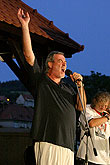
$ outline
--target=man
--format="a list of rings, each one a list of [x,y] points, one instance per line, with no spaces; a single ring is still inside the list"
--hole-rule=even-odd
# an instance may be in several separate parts
[[[18,13],[18,18],[20,22],[22,27],[23,37],[23,47],[24,55],[28,64],[31,66],[31,70],[33,70],[34,74],[30,74],[30,81],[35,89],[34,100],[35,98],[35,110],[33,120],[31,133],[33,138],[35,142],[35,152],[36,164],[45,165],[74,165],[74,149],[75,127],[75,108],[82,111],[81,101],[80,103],[79,95],[75,96],[76,95],[73,89],[66,85],[61,80],[65,75],[66,65],[66,61],[64,55],[64,53],[56,51],[51,52],[48,56],[46,62],[46,70],[44,74],[41,70],[38,65],[33,52],[31,42],[28,25],[30,20],[30,17],[28,13],[24,14],[23,10],[19,8]],[[86,99],[84,89],[81,81],[76,82],[78,83],[80,94],[81,94],[82,102],[85,107],[86,103]],[[76,79],[74,80],[80,79],[82,80],[82,76],[74,72],[71,76],[71,80]]]
[[[110,128],[110,124],[109,119],[110,121],[110,115],[106,110],[108,107],[110,99],[110,94],[107,92],[98,92],[93,98],[91,104],[92,105],[87,105],[85,115],[90,127],[90,131],[91,139],[89,135],[88,140],[88,161],[89,161],[88,165],[96,165],[94,164],[101,165],[108,165],[110,164],[109,147]],[[85,125],[86,127],[84,120],[85,122],[84,116],[82,113],[80,117],[81,125],[81,140],[79,148],[77,153],[77,157],[82,159],[78,159],[77,165],[84,164],[86,163],[84,162],[86,153],[87,145],[86,147],[87,141],[87,137],[85,134]],[[95,147],[97,153],[97,157],[93,151],[93,147]]]

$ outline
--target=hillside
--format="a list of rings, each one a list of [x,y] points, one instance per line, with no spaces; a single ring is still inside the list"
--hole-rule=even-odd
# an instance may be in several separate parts
[[[27,92],[27,90],[22,83],[18,80],[13,80],[15,81],[11,81],[0,83],[0,96],[4,96],[8,97],[11,101],[11,102],[15,102],[16,99],[19,95],[21,93]]]
[[[91,71],[91,75],[89,76],[83,76],[83,82],[85,87],[88,103],[92,102],[91,101],[91,97],[93,97],[93,96],[97,91],[101,90],[110,92],[110,76],[102,75],[101,74],[101,73],[96,72],[96,73],[93,71]],[[16,98],[21,93],[28,92],[27,90],[22,83],[18,80],[13,80],[15,81],[10,81],[2,83],[0,83],[0,96],[4,96],[3,95],[11,99],[12,102],[15,102]],[[65,77],[64,80],[65,81],[70,84],[73,85],[73,83],[69,77]]]

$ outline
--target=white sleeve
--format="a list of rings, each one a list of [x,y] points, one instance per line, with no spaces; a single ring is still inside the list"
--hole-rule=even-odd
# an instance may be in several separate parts
[[[86,116],[87,121],[88,121],[94,118],[95,117],[94,112],[94,111],[90,106],[90,105],[86,107],[86,114],[85,112]]]
[[[82,112],[80,116],[79,121],[84,124],[85,123],[87,123],[85,121],[87,120],[88,121],[94,118],[100,117],[101,116],[97,113],[96,112],[95,110],[90,107],[90,105],[87,105],[86,107],[85,116],[83,112]],[[86,119],[85,120],[85,118],[86,118]]]

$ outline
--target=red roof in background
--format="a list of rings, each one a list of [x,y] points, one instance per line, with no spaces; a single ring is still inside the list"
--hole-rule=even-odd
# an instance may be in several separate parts
[[[25,11],[28,11],[30,15],[31,19],[30,26],[30,32],[31,32],[38,35],[48,39],[53,40],[61,44],[63,43],[63,44],[72,48],[75,48],[76,45],[76,49],[80,49],[78,50],[80,51],[84,49],[84,46],[82,46],[71,39],[67,33],[65,33],[55,26],[54,25],[52,21],[50,21],[37,12],[37,10],[35,9],[33,9],[20,0],[0,0],[0,22],[5,23],[12,25],[13,25],[18,28],[19,27],[21,26],[18,19],[17,18],[17,12],[19,8],[21,8]],[[4,31],[8,31],[9,33],[10,29],[8,27],[3,29]],[[10,32],[14,33],[14,30],[13,30]],[[16,30],[15,33],[17,33]],[[1,26],[0,28],[1,30]]]
[[[25,100],[32,99],[34,100],[33,96],[29,94],[21,94]]]
[[[5,120],[15,120],[28,121],[32,121],[33,117],[34,110],[33,109],[29,107],[25,107],[20,105],[14,104],[8,104],[10,105],[5,105],[4,109],[3,110],[1,106],[0,111],[0,120],[4,119]]]

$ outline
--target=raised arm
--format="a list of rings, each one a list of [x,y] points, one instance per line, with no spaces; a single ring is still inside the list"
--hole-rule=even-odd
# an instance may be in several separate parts
[[[30,35],[29,28],[30,17],[28,12],[27,11],[24,15],[24,11],[20,8],[18,11],[17,15],[19,20],[21,24],[23,37],[23,52],[26,60],[32,67],[34,64],[35,57],[32,49],[32,47]]]

